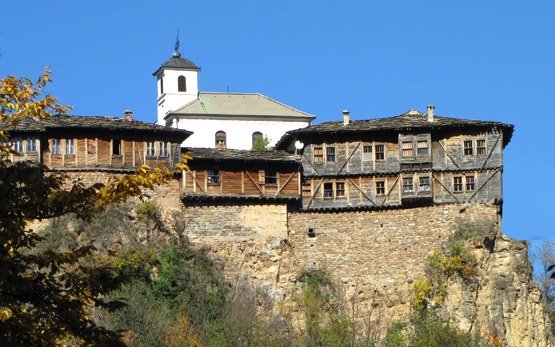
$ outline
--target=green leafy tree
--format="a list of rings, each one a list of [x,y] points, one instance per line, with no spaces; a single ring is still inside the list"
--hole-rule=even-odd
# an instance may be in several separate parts
[[[270,139],[266,136],[257,136],[254,140],[251,151],[266,151],[270,150],[269,143],[270,145]]]
[[[8,129],[26,119],[45,119],[56,113],[66,112],[69,108],[58,104],[57,99],[45,93],[43,89],[50,80],[50,73],[47,69],[35,83],[28,79],[9,76],[0,80],[0,188],[0,340],[2,345],[17,346],[90,345],[123,345],[118,334],[97,325],[92,314],[95,307],[113,309],[121,307],[122,302],[105,300],[105,294],[119,287],[122,282],[110,263],[93,263],[86,261],[96,250],[92,243],[73,247],[63,251],[44,250],[37,247],[44,239],[29,226],[31,221],[65,216],[71,214],[82,220],[90,220],[111,203],[124,201],[131,196],[142,196],[144,188],[151,188],[172,178],[171,170],[153,169],[143,166],[136,174],[125,176],[106,185],[98,184],[88,187],[78,183],[68,187],[63,175],[45,175],[42,165],[18,162],[13,164],[7,159],[10,152]]]

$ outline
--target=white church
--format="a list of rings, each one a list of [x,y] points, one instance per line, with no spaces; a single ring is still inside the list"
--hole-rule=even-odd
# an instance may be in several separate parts
[[[261,137],[267,137],[269,141],[269,146],[273,146],[282,136],[287,131],[308,126],[315,116],[289,106],[258,93],[198,92],[198,75],[200,68],[190,60],[182,57],[179,51],[179,41],[177,41],[174,53],[171,58],[161,65],[153,74],[157,80],[157,124],[189,130],[194,132],[182,145],[188,147],[225,148],[250,150],[255,140]]]

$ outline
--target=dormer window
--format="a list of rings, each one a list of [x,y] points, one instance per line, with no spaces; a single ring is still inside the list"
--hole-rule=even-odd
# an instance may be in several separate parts
[[[219,149],[225,149],[226,147],[226,133],[223,131],[217,131],[215,135],[215,147]]]
[[[182,75],[178,77],[178,92],[186,92],[186,78]]]

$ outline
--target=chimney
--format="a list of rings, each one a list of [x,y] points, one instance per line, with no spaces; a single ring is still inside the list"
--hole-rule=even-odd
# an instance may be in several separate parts
[[[346,109],[342,111],[343,117],[343,125],[345,126],[349,124],[350,122],[350,114],[349,110]]]
[[[124,112],[124,119],[127,121],[132,121],[133,119],[133,111],[132,111],[128,109],[127,108]]]
[[[434,122],[434,116],[435,106],[431,105],[428,105],[427,108],[427,121],[430,122]]]

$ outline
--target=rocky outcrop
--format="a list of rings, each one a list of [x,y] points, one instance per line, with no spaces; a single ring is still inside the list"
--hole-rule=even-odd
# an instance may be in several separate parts
[[[503,340],[503,346],[515,347],[530,346],[540,347],[552,345],[549,339],[550,323],[541,300],[541,294],[540,290],[531,278],[531,267],[528,258],[526,242],[516,241],[505,235],[499,235],[492,237],[485,237],[468,240],[465,247],[474,254],[478,262],[477,271],[473,279],[451,278],[448,283],[447,290],[447,295],[442,305],[442,312],[462,329],[492,336],[500,336]]]

